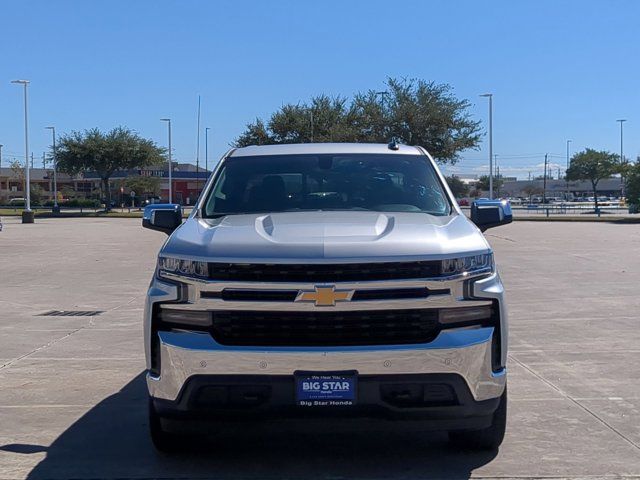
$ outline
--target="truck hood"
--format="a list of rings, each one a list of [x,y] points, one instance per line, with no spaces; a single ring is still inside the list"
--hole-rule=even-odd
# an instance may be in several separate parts
[[[357,211],[315,211],[262,214],[235,215],[214,219],[200,219],[192,216],[173,233],[162,248],[161,255],[209,261],[232,262],[250,262],[317,263],[329,260],[342,261],[396,261],[401,260],[439,258],[488,252],[490,248],[479,229],[462,214],[455,213],[449,216],[435,216],[424,213],[388,213]]]

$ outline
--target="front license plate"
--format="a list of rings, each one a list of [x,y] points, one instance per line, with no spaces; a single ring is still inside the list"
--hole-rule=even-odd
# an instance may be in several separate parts
[[[355,405],[356,401],[357,385],[357,376],[356,372],[339,372],[335,373],[315,372],[296,372],[295,376],[296,392],[296,401],[297,405],[314,407],[315,406],[350,406]]]

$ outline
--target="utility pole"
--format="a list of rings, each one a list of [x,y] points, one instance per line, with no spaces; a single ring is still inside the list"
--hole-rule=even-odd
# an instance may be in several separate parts
[[[386,101],[386,96],[390,93],[387,91],[379,91],[375,92],[375,96],[381,96],[381,123],[382,121],[381,128],[381,134],[385,137],[385,141],[390,141],[391,139],[386,138],[388,133],[386,127],[385,115]]]
[[[57,175],[57,158],[56,139],[55,126],[44,127],[52,131],[52,147],[54,175],[53,181],[54,193],[54,200],[53,213],[59,213],[60,209],[58,205]]]
[[[489,93],[480,95],[481,97],[485,97],[489,99],[489,198],[493,200],[493,160],[492,123],[492,100],[493,94]]]
[[[310,131],[311,129],[310,142],[313,143],[314,141],[314,120],[313,109],[311,109],[310,112]]]
[[[24,89],[24,119],[25,141],[25,186],[26,184],[25,190],[26,198],[25,209],[22,214],[22,223],[34,223],[34,215],[31,209],[30,188],[29,148],[28,127],[28,90],[29,80],[15,80],[10,83],[23,85]]]
[[[375,92],[375,96],[381,95],[381,105],[383,112],[385,108],[385,103],[386,97],[389,93],[388,91],[378,91],[380,92]]]
[[[621,165],[625,165],[625,163],[623,153],[623,123],[627,120],[625,119],[619,119],[616,121],[620,123],[620,159]],[[621,194],[624,198],[625,192],[625,186],[624,175],[621,175],[621,179],[622,183],[621,188]]]
[[[196,164],[196,190],[199,196],[199,158],[200,150],[199,152],[200,138],[200,122],[201,102],[201,98],[199,94],[198,98],[198,102],[197,125],[197,141]]]
[[[567,140],[566,143],[566,168],[565,172],[566,188],[566,200],[569,201],[570,192],[569,191],[569,181],[567,175],[567,173],[570,167],[570,151],[569,146],[572,141],[573,140]]]
[[[171,205],[172,201],[173,186],[172,183],[172,155],[171,132],[171,119],[167,118],[164,118],[160,120],[168,123],[168,146],[169,180],[169,196],[168,201]]]
[[[211,128],[207,127],[205,129],[205,171],[208,172],[208,132],[210,129]]]
[[[31,169],[35,168],[34,167],[34,155],[32,151],[31,153]]]
[[[547,173],[547,168],[548,154],[545,154],[544,166],[543,187],[543,204],[546,204],[546,193]]]

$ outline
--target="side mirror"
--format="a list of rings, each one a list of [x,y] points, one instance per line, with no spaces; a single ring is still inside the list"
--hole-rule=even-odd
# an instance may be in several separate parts
[[[142,226],[149,229],[161,231],[169,235],[182,224],[182,209],[180,205],[176,204],[153,204],[145,207],[142,222]]]
[[[490,228],[511,223],[513,218],[510,203],[506,200],[475,200],[471,206],[471,219],[481,231],[485,231]]]

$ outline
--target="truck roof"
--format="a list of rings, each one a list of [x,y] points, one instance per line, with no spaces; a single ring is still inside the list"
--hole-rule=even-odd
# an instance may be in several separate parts
[[[306,154],[356,154],[360,153],[367,154],[396,154],[419,155],[423,154],[421,150],[413,146],[399,145],[397,150],[392,149],[386,144],[360,143],[307,143],[303,144],[254,145],[235,149],[229,156],[234,157],[271,155]]]

